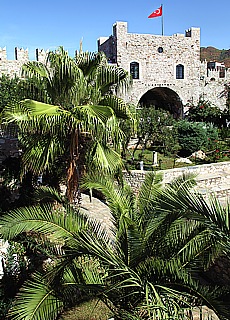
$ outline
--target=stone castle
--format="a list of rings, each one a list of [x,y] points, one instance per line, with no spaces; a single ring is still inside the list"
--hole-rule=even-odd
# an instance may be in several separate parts
[[[215,62],[200,61],[200,28],[191,28],[185,31],[185,34],[175,34],[171,36],[164,36],[148,34],[140,34],[128,33],[127,22],[116,22],[113,26],[113,34],[108,37],[100,37],[98,40],[98,51],[103,51],[106,55],[111,63],[114,63],[130,72],[133,78],[133,85],[127,97],[125,97],[127,101],[136,105],[140,104],[154,105],[170,111],[177,117],[183,113],[188,105],[196,105],[199,100],[207,101],[223,110],[226,105],[226,96],[222,95],[225,88],[225,84],[229,83],[230,77],[230,73],[223,64]]]
[[[103,51],[106,55],[110,63],[118,65],[131,73],[133,80],[133,84],[131,88],[124,98],[128,102],[132,103],[138,106],[144,104],[151,105],[168,110],[176,117],[182,116],[189,106],[197,104],[199,100],[208,101],[213,105],[218,107],[223,110],[226,105],[226,96],[223,94],[226,84],[230,82],[230,71],[226,69],[223,64],[215,62],[200,61],[200,28],[191,28],[183,34],[175,34],[171,36],[164,36],[149,34],[136,34],[128,32],[128,26],[127,22],[116,22],[113,26],[113,34],[108,37],[100,37],[98,40],[98,51]],[[22,65],[29,61],[29,56],[28,49],[15,48],[15,60],[8,60],[6,48],[0,48],[0,75],[7,74],[12,77],[15,75],[20,76]],[[48,51],[36,49],[36,60],[45,63]]]

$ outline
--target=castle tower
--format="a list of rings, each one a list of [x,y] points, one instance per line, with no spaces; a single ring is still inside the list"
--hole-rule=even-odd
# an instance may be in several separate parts
[[[108,38],[100,38],[98,42],[98,50],[105,52],[109,61],[115,62],[119,66],[130,72],[133,78],[133,84],[128,98],[126,97],[127,102],[136,104],[140,103],[158,106],[178,114],[182,113],[182,108],[190,99],[195,103],[199,98],[199,92],[195,89],[199,87],[200,75],[200,28],[192,28],[186,31],[185,34],[175,34],[171,36],[165,36],[149,34],[144,34],[128,33],[127,22],[116,22],[113,26],[113,35]]]

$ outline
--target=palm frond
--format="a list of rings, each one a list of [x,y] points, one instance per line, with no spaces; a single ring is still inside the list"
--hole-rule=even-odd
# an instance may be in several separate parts
[[[202,195],[195,191],[191,189],[191,186],[185,181],[178,187],[172,186],[167,186],[165,191],[160,194],[159,193],[159,197],[162,209],[171,211],[175,210],[179,211],[184,212],[184,216],[188,219],[192,219],[198,221],[202,223],[209,229],[215,232],[216,239],[221,243],[222,242],[226,250],[229,250],[228,240],[229,234],[229,218],[228,220],[229,204],[225,207],[220,205],[219,201],[214,195],[210,195],[209,199],[205,199]]]
[[[89,157],[91,164],[90,166],[93,168],[98,168],[98,170],[101,170],[105,172],[115,172],[118,168],[122,168],[123,167],[123,163],[119,154],[111,148],[108,147],[101,144],[97,141],[96,141],[89,155]]]
[[[151,211],[150,207],[148,210],[148,206],[156,206],[156,200],[158,199],[159,193],[163,186],[162,185],[162,176],[160,173],[156,174],[157,173],[153,172],[145,175],[145,179],[140,188],[138,194],[137,203],[140,213],[140,224],[143,219],[146,219],[145,216],[148,212],[152,212]]]
[[[22,159],[24,166],[24,172],[31,171],[35,174],[39,175],[39,174],[43,173],[46,169],[49,169],[52,165],[54,161],[57,156],[63,154],[64,148],[63,141],[54,136],[45,135],[42,140],[38,140],[37,137],[32,141],[33,136],[30,137],[29,141],[20,139],[22,144],[27,147],[23,155]]]
[[[52,116],[60,114],[60,107],[58,106],[53,105],[36,101],[29,99],[25,99],[25,100],[21,102],[26,109],[29,110],[30,114],[30,116],[39,116],[43,115],[48,116]]]
[[[61,206],[56,208],[52,204],[48,203],[41,206],[42,205],[33,206],[26,208],[20,208],[10,212],[6,215],[2,217],[0,223],[1,227],[0,232],[2,237],[6,239],[12,239],[25,232],[37,232],[47,236],[47,239],[62,244],[67,243],[71,246],[75,243],[78,248],[79,240],[74,235],[78,232],[87,228],[87,220],[84,215],[75,212],[71,207],[65,209]]]
[[[87,174],[82,180],[82,187],[86,189],[93,189],[100,190],[104,195],[106,199],[107,203],[116,222],[118,222],[121,215],[130,214],[130,211],[132,211],[134,202],[133,194],[130,187],[126,185],[122,188],[118,188],[116,187],[112,178],[108,176],[104,176],[96,174]]]
[[[35,190],[34,196],[35,200],[39,200],[37,201],[44,200],[55,201],[61,204],[62,204],[66,203],[66,199],[62,196],[60,194],[57,190],[51,187],[44,186],[40,186],[39,188]]]
[[[18,320],[45,320],[43,319],[55,320],[60,312],[63,310],[63,303],[55,294],[54,290],[50,288],[45,284],[43,279],[40,274],[35,274],[32,280],[28,281],[21,289],[17,296],[16,302],[10,312],[11,319]]]
[[[85,118],[85,127],[87,128],[89,125],[90,124],[94,123],[94,125],[98,125],[98,123],[102,125],[104,125],[107,121],[109,118],[113,116],[113,112],[111,108],[109,107],[102,106],[98,105],[83,105],[77,107],[78,109]]]

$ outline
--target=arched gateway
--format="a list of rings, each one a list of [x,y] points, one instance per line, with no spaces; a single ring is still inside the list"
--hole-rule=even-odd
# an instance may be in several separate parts
[[[183,105],[181,100],[178,94],[174,91],[173,90],[166,87],[156,87],[154,88],[149,90],[144,94],[142,96],[139,101],[139,105],[141,106],[145,106],[149,107],[153,106],[156,109],[161,109],[169,111],[173,116],[176,120],[177,119],[183,116]]]

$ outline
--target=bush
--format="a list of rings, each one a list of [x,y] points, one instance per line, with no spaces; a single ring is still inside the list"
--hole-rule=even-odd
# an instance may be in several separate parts
[[[185,120],[177,122],[178,136],[178,140],[181,148],[180,155],[187,156],[196,151],[200,150],[206,151],[215,148],[216,144],[218,140],[218,130],[213,125],[209,124],[205,124],[202,122],[189,122]]]
[[[226,111],[227,110],[223,111],[218,108],[219,107],[211,106],[210,102],[200,101],[197,106],[191,106],[188,113],[188,116],[187,116],[190,121],[197,122],[201,122],[212,123],[218,127],[220,128],[221,127],[226,125]]]
[[[15,296],[22,284],[25,279],[26,270],[27,266],[27,263],[25,259],[25,250],[23,245],[19,243],[11,241],[8,246],[7,251],[4,255],[4,275],[0,282],[0,320],[5,320],[8,311],[11,306]],[[3,263],[3,261],[0,262]]]

